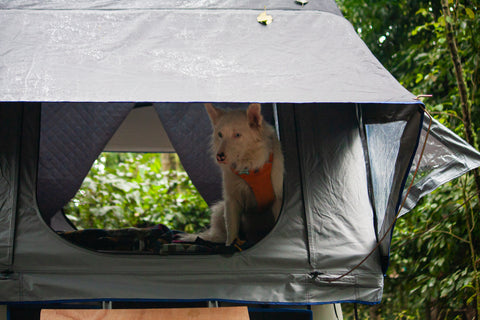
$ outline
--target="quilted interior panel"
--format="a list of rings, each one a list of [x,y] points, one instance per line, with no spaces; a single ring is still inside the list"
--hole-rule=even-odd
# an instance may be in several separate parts
[[[133,107],[133,103],[42,103],[37,191],[37,199],[40,210],[46,221],[50,222],[51,217],[58,211],[62,209],[76,193],[95,160],[102,151],[110,138]]]

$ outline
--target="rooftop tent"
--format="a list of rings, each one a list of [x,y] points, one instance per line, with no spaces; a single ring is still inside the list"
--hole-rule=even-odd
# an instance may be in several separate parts
[[[418,156],[430,122],[421,105],[375,59],[331,0],[312,1],[302,7],[293,1],[271,0],[264,1],[165,1],[161,4],[139,1],[48,1],[0,1],[0,218],[0,302],[112,300],[219,300],[295,304],[313,304],[343,301],[380,302],[382,294],[383,274],[388,266],[389,236],[375,249],[378,241],[387,233],[401,204],[406,180],[417,166],[422,173],[408,194],[401,213],[407,213],[427,191],[480,165],[480,154],[438,123],[433,121],[424,157]],[[282,143],[286,166],[283,209],[272,232],[250,249],[235,254],[162,256],[101,253],[79,247],[59,236],[54,230],[66,227],[60,211],[76,191],[95,158],[105,147],[121,149],[132,144],[112,137],[120,126],[127,126],[126,119],[139,112],[161,125],[168,138],[160,145],[146,143],[144,147],[174,149],[204,198],[211,203],[220,197],[218,171],[205,151],[211,128],[200,102],[214,102],[217,106],[242,107],[249,101],[262,102],[266,118],[275,123]],[[264,26],[256,18],[265,8],[274,21]]]

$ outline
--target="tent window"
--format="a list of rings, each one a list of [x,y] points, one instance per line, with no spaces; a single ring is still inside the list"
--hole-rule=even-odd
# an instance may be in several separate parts
[[[64,208],[64,214],[79,230],[58,231],[63,237],[81,246],[99,251],[163,254],[172,249],[172,244],[177,230],[191,232],[199,232],[209,224],[208,206],[200,195],[182,166],[153,104],[137,104],[128,114],[113,135],[108,141],[103,151],[95,161],[74,198]],[[183,245],[174,250],[180,253]]]
[[[172,153],[129,153],[103,152],[94,163],[90,171],[76,195],[65,207],[65,215],[80,229],[119,229],[132,227],[143,228],[153,228],[162,224],[176,230],[183,230],[189,232],[198,232],[207,226],[209,219],[208,206],[198,192],[181,165],[176,154]]]
[[[380,230],[383,223],[386,212],[388,201],[392,187],[395,171],[395,165],[400,147],[400,139],[407,123],[406,121],[396,121],[394,122],[379,124],[369,124],[365,126],[366,135],[370,161],[371,165],[372,183],[376,210],[377,230]]]
[[[210,156],[210,120],[201,104],[154,103],[88,104],[42,104],[40,152],[37,195],[39,208],[46,222],[61,236],[78,245],[101,252],[123,252],[147,254],[196,254],[231,253],[249,248],[252,244],[246,243],[239,247],[206,242],[200,239],[193,243],[177,243],[175,236],[180,231],[199,232],[209,224],[208,206],[221,198],[221,178],[219,169]],[[164,161],[167,157],[174,155],[179,172],[166,170]],[[265,106],[267,122],[272,120],[271,107]],[[242,105],[227,106],[223,107],[245,107]],[[127,169],[128,162],[133,165]],[[131,179],[125,179],[129,174]]]

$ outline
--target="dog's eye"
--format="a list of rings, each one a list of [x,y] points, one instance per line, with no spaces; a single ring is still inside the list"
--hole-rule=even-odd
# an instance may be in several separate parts
[[[236,133],[235,132],[234,137],[237,138],[241,137],[241,134],[240,133]]]
[[[218,132],[218,135],[221,139],[223,136],[224,135],[220,132]]]

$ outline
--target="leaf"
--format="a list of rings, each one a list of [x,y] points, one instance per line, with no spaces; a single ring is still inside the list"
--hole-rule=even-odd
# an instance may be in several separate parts
[[[475,18],[475,14],[473,10],[470,8],[465,8],[466,13],[471,20],[473,20]]]
[[[272,16],[267,14],[266,11],[266,7],[264,11],[265,12],[263,12],[257,16],[257,21],[262,24],[264,25],[268,25],[269,24],[273,21],[273,17]]]
[[[467,305],[470,305],[474,300],[476,298],[476,294],[474,294],[468,298],[467,301]]]
[[[440,26],[445,27],[445,25],[446,25],[444,16],[440,16],[437,21],[437,22]]]
[[[420,8],[420,9],[416,11],[415,15],[417,15],[421,14],[422,16],[426,16],[428,13],[427,9],[423,8]]]
[[[423,80],[423,75],[419,73],[419,74],[416,75],[415,83],[417,84]]]

